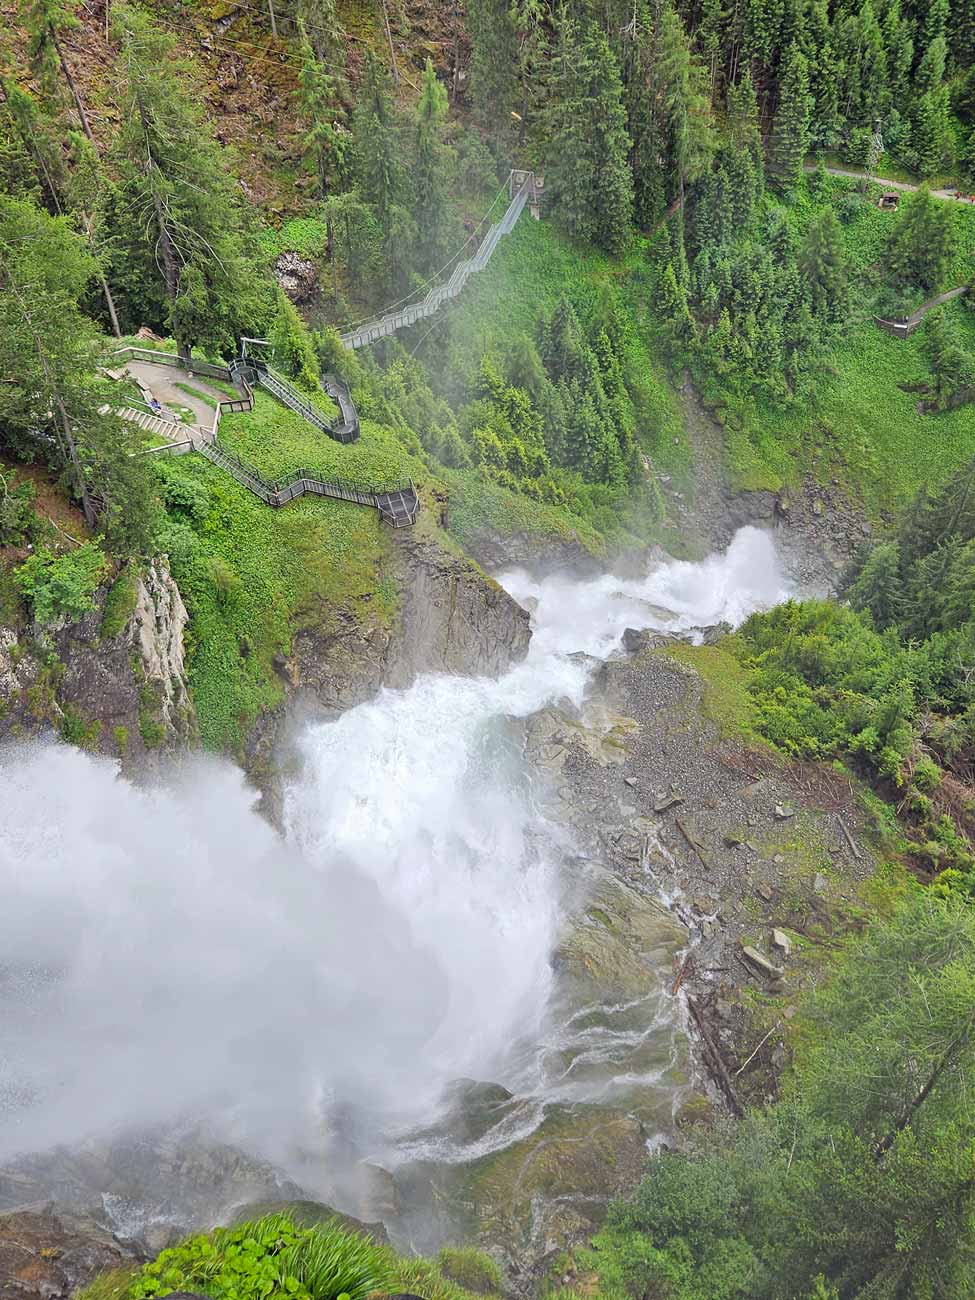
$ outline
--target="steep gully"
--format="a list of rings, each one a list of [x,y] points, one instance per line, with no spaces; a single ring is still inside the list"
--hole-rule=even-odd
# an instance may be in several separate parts
[[[193,761],[148,790],[118,779],[113,764],[61,746],[8,749],[0,760],[3,983],[0,1043],[0,1207],[53,1197],[121,1234],[157,1243],[170,1232],[225,1215],[250,1198],[306,1192],[385,1220],[396,1238],[426,1248],[449,1236],[478,1236],[511,1263],[590,1226],[605,1200],[637,1177],[647,1142],[666,1139],[688,1087],[690,1063],[679,1004],[670,993],[673,963],[687,932],[660,903],[675,903],[648,848],[658,837],[653,817],[643,819],[637,868],[621,873],[566,813],[557,751],[578,753],[603,772],[632,750],[640,726],[588,713],[587,693],[627,627],[677,631],[740,618],[786,593],[768,535],[746,528],[726,552],[699,564],[657,562],[633,580],[502,577],[503,585],[532,609],[535,635],[527,655],[496,679],[424,673],[404,690],[387,689],[332,721],[307,723],[297,740],[302,762],[285,784],[280,837],[257,814],[239,773],[218,762]],[[631,821],[636,809],[606,804],[592,820]]]

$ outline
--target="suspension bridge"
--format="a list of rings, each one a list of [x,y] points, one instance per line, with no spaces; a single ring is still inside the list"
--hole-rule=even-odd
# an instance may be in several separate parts
[[[471,257],[457,262],[447,280],[431,287],[422,300],[404,305],[394,304],[383,314],[356,325],[340,335],[343,345],[353,350],[366,346],[433,315],[446,303],[453,300],[460,294],[471,275],[485,269],[501,239],[513,229],[526,206],[537,220],[539,213],[539,204],[545,182],[532,171],[511,170],[507,183],[509,205],[500,220],[491,225],[477,250]],[[452,263],[448,262],[434,278],[444,273]],[[472,234],[464,248],[476,237]]]

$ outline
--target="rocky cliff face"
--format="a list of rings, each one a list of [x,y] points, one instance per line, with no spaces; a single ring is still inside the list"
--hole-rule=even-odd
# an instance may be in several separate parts
[[[529,614],[471,560],[447,550],[437,542],[403,532],[395,536],[390,575],[399,594],[397,612],[390,624],[368,623],[346,611],[338,611],[327,629],[302,629],[295,636],[290,657],[280,659],[275,667],[290,686],[288,706],[258,723],[249,748],[249,765],[260,767],[268,757],[288,711],[305,703],[310,712],[342,710],[367,700],[383,686],[407,687],[419,673],[439,671],[471,676],[500,674],[526,655],[531,637]]]
[[[44,629],[37,626],[0,627],[0,739],[19,738],[54,731],[74,742],[137,766],[189,740],[194,732],[194,717],[185,675],[183,633],[188,619],[185,606],[164,559],[156,559],[140,574],[124,574],[96,592],[94,608],[80,619]]]

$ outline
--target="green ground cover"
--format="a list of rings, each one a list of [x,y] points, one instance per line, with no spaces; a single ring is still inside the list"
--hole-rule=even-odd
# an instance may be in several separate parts
[[[328,633],[348,610],[364,625],[389,624],[397,597],[387,564],[391,536],[374,511],[348,503],[304,496],[275,512],[200,456],[168,458],[157,466],[170,510],[162,539],[192,620],[186,634],[190,680],[203,742],[209,748],[239,751],[251,724],[262,710],[276,706],[284,698],[284,685],[272,666],[276,654],[288,654],[295,631],[310,627]]]
[[[880,211],[872,201],[856,201],[854,184],[831,179],[825,199],[840,212],[847,255],[862,278],[861,306],[846,335],[825,354],[823,373],[793,403],[783,404],[720,387],[714,377],[696,370],[702,392],[725,426],[728,470],[735,487],[776,490],[810,472],[822,479],[837,476],[874,516],[904,503],[922,481],[941,482],[975,450],[975,408],[969,406],[933,415],[918,412],[918,393],[905,392],[901,385],[922,382],[929,374],[920,331],[907,340],[895,339],[873,325],[874,302],[882,279],[884,250],[896,216]],[[954,251],[943,278],[943,288],[966,283],[975,268],[975,209],[951,204]],[[782,208],[796,233],[801,234],[824,204],[806,193],[795,205]],[[975,347],[975,313],[962,299],[944,308],[968,343]]]
[[[395,434],[386,427],[368,420],[362,421],[360,439],[354,443],[342,444],[329,437],[264,392],[257,391],[254,412],[226,415],[221,421],[219,434],[220,442],[270,479],[282,477],[299,468],[315,469],[325,478],[344,477],[358,482],[383,484],[411,477],[418,482],[430,477],[423,462],[409,452]]]

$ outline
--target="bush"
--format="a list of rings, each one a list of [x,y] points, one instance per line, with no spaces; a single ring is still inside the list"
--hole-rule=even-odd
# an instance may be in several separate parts
[[[99,634],[101,639],[106,640],[112,639],[121,634],[135,610],[137,599],[136,572],[133,567],[129,565],[115,580],[108,592],[102,614],[102,621]]]
[[[94,608],[94,594],[105,575],[108,565],[107,558],[94,542],[88,542],[67,553],[57,555],[44,548],[40,549],[15,571],[15,579],[22,593],[30,602],[35,618],[42,624],[48,624],[63,616],[75,619]]]
[[[5,489],[0,497],[0,546],[18,546],[33,538],[35,525],[37,520],[33,510],[33,503],[36,493],[33,483],[28,480],[11,489],[6,489],[4,481],[0,476],[0,488]]]
[[[476,1293],[487,1294],[500,1291],[502,1283],[500,1269],[494,1260],[484,1252],[470,1247],[445,1247],[439,1252],[438,1261],[442,1271],[446,1277],[456,1282],[465,1289]]]
[[[258,1220],[191,1238],[161,1253],[155,1261],[144,1266],[129,1289],[128,1300],[147,1300],[183,1290],[201,1292],[218,1300],[264,1300],[270,1296],[284,1296],[291,1300],[337,1300],[341,1296],[359,1300],[385,1286],[388,1276],[388,1252],[365,1237],[354,1235],[331,1223],[302,1230],[285,1214],[270,1214]]]

